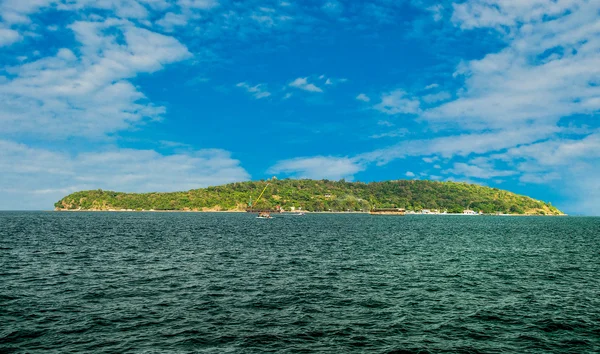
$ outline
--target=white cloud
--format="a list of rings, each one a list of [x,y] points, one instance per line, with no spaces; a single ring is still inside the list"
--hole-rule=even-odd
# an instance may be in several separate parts
[[[0,47],[7,46],[12,44],[18,41],[22,38],[20,34],[16,31],[11,29],[1,28],[0,29]]]
[[[325,75],[320,75],[319,78],[321,80],[325,80],[324,84],[329,86],[333,86],[338,84],[347,82],[349,80],[345,78],[326,78]]]
[[[184,26],[188,23],[189,19],[188,15],[181,14],[177,14],[172,12],[168,12],[159,20],[155,23],[168,30],[173,30],[175,27]]]
[[[473,129],[501,128],[508,125],[521,126],[546,124],[553,125],[561,118],[577,114],[589,115],[600,110],[600,86],[591,84],[600,77],[600,26],[597,20],[600,9],[600,3],[570,0],[566,1],[537,0],[530,1],[471,0],[455,6],[453,20],[464,28],[487,27],[497,28],[504,33],[503,25],[509,27],[506,37],[507,47],[496,53],[490,53],[481,59],[464,63],[457,73],[465,77],[465,87],[459,98],[424,113],[424,117],[430,121],[458,123],[464,128]]]
[[[469,178],[485,179],[489,179],[495,177],[503,177],[516,175],[518,173],[516,171],[502,170],[497,170],[490,165],[486,165],[478,166],[472,165],[465,163],[454,163],[453,168],[444,172],[454,174],[459,176],[463,176]]]
[[[21,24],[30,22],[28,15],[36,11],[40,8],[49,6],[51,4],[57,2],[54,0],[34,0],[30,1],[14,0],[5,0],[0,3],[0,15],[5,22],[8,23]]]
[[[287,160],[280,162],[269,171],[273,173],[288,173],[298,177],[313,178],[321,178],[318,176],[343,176],[347,178],[355,173],[363,170],[370,164],[384,165],[393,160],[413,156],[423,156],[423,162],[432,163],[442,157],[447,158],[480,156],[495,151],[506,151],[512,147],[535,143],[546,136],[551,132],[556,132],[557,128],[546,127],[538,129],[528,129],[506,130],[475,134],[466,134],[418,140],[407,140],[395,146],[357,155],[353,157],[335,158],[318,156]],[[472,160],[479,163],[479,166],[462,163],[455,164],[453,169],[446,171],[464,177],[485,178],[513,176],[519,173],[513,170],[501,170],[497,171],[490,166],[482,164],[477,160]]]
[[[311,92],[323,92],[323,90],[312,83],[309,83],[308,79],[309,78],[305,77],[304,78],[300,77],[289,83],[289,86],[292,87]]]
[[[443,101],[449,100],[452,96],[447,92],[441,92],[433,94],[425,95],[421,97],[422,101],[426,103],[437,103]]]
[[[427,156],[436,155],[446,158],[450,158],[458,156],[465,157],[472,155],[478,155],[508,149],[515,146],[533,143],[548,136],[549,133],[559,131],[559,128],[547,127],[510,130],[505,130],[482,133],[467,133],[459,135],[439,137],[430,139],[425,139],[404,141],[394,146],[377,150],[359,155],[358,158],[363,161],[374,162],[380,165],[388,163],[393,160],[410,156]]]
[[[564,14],[570,10],[577,9],[582,5],[586,4],[586,1],[572,0],[532,0],[528,1],[508,0],[471,0],[463,3],[453,4],[454,11],[451,19],[465,29],[470,29],[480,27],[490,27],[497,28],[501,26],[513,27],[521,23],[526,23],[537,22],[544,19],[544,17],[551,17]]]
[[[192,147],[188,144],[183,143],[174,141],[164,140],[160,140],[159,143],[162,146],[160,147],[169,148],[176,148],[174,149],[181,148],[190,148]]]
[[[362,164],[353,159],[345,157],[319,156],[314,157],[298,158],[280,161],[269,169],[267,173],[282,174],[290,175],[297,178],[328,179],[337,180],[343,178],[348,180],[352,180],[355,174],[361,171],[365,168]]]
[[[192,8],[206,10],[211,9],[218,6],[219,2],[215,0],[179,0],[178,3],[179,7]]]
[[[194,150],[182,153],[164,155],[153,150],[120,149],[114,148],[99,152],[89,152],[72,155],[35,148],[5,140],[0,140],[0,169],[3,177],[0,183],[0,209],[26,209],[37,208],[52,209],[54,203],[67,194],[77,190],[98,189],[134,192],[169,191],[185,190],[246,180],[251,176],[240,166],[239,161],[232,158],[229,152],[217,149]]]
[[[29,16],[47,9],[56,9],[61,11],[104,10],[111,12],[111,16],[126,19],[133,19],[141,21],[150,26],[150,22],[147,22],[150,16],[151,12],[163,12],[174,7],[174,1],[166,0],[70,0],[28,0],[24,1],[18,0],[3,0],[0,4],[0,15],[5,22],[11,24],[28,24],[32,22]],[[177,0],[177,4],[186,15],[190,15],[194,11],[204,11],[212,9],[219,6],[219,2],[215,0]],[[95,17],[93,15],[88,18]]]
[[[428,90],[433,89],[439,87],[439,84],[435,83],[433,84],[427,85],[425,88],[425,90]]]
[[[549,140],[534,144],[521,146],[509,149],[504,156],[513,159],[533,159],[540,165],[548,167],[564,167],[569,165],[575,161],[584,160],[588,160],[592,161],[600,159],[600,133],[595,133],[578,140],[568,139],[559,139]]]
[[[366,95],[364,93],[360,93],[360,94],[356,96],[356,100],[362,101],[365,102],[369,102],[370,100],[370,98]]]
[[[0,5],[0,13],[5,22],[17,24],[27,24],[31,22],[29,16],[43,9],[54,8],[63,11],[76,11],[85,9],[108,10],[113,12],[113,16],[130,19],[136,19],[141,20],[146,19],[149,15],[146,5],[156,8],[158,3],[163,1],[133,0],[126,1],[118,0],[72,0],[68,1],[52,0],[29,0],[25,1],[17,0],[4,0]]]
[[[420,104],[418,100],[410,98],[408,98],[406,92],[402,90],[397,90],[386,93],[381,96],[381,102],[373,106],[373,108],[383,113],[391,115],[400,114],[417,114],[420,110]]]
[[[250,15],[250,19],[258,23],[265,28],[278,28],[286,24],[294,18],[285,14],[281,14],[276,9],[265,7],[260,7]]]
[[[548,173],[524,173],[518,180],[524,183],[545,184],[556,181],[561,179],[560,173],[555,172]]]
[[[236,87],[242,88],[246,90],[247,92],[251,94],[257,99],[265,98],[270,96],[272,94],[266,90],[266,85],[262,84],[258,84],[254,86],[252,86],[245,82],[241,82],[237,84],[236,83]]]
[[[392,127],[395,125],[391,122],[386,120],[379,120],[377,123],[378,125],[388,127]]]
[[[434,21],[439,21],[443,19],[443,6],[439,4],[437,5],[435,5],[428,8],[426,9],[432,13]]]
[[[127,80],[141,73],[150,73],[162,69],[165,65],[188,58],[190,54],[185,46],[173,38],[133,26],[129,21],[107,20],[102,22],[75,22],[70,27],[81,45],[78,49],[79,55],[66,48],[60,49],[55,55],[7,69],[13,77],[0,83],[0,100],[6,103],[0,106],[0,121],[3,126],[3,132],[30,135],[34,134],[38,137],[62,138],[70,136],[101,137],[108,133],[116,132],[146,121],[160,119],[165,109],[150,103],[144,95]]]
[[[324,4],[321,7],[324,12],[331,16],[338,16],[342,13],[343,9],[343,5],[339,2],[334,0],[330,1],[328,1]]]
[[[515,165],[521,173],[520,182],[551,185],[562,192],[566,199],[565,208],[573,212],[585,214],[596,214],[600,207],[600,167],[597,162],[600,158],[600,132],[595,132],[581,139],[569,139],[559,138],[518,146],[507,150],[506,152],[490,156],[489,160],[496,160]]]
[[[404,174],[408,177],[411,177],[409,178],[415,177],[415,174],[413,172],[409,171]]]
[[[397,137],[401,137],[405,136],[409,134],[409,130],[405,128],[401,128],[383,133],[371,135],[370,138],[376,139],[385,138]]]

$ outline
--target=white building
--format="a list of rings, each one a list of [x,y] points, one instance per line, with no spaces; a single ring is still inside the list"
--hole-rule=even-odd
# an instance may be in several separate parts
[[[468,210],[463,210],[463,214],[466,215],[477,215],[479,214],[475,212],[475,211],[467,209]]]

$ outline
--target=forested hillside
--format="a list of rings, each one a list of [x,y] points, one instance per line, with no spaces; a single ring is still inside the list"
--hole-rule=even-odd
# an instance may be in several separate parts
[[[366,211],[372,208],[396,207],[410,210],[433,209],[446,210],[450,213],[470,209],[487,213],[498,213],[558,215],[563,214],[550,204],[506,191],[472,184],[451,182],[439,182],[420,180],[404,180],[366,183],[322,180],[298,180],[287,179],[283,180],[241,182],[181,192],[128,193],[97,190],[75,192],[55,203],[56,210],[187,210],[206,211],[245,210],[250,199],[256,199],[266,184],[270,183],[265,193],[254,208],[273,208],[278,205],[287,210],[293,208],[311,211]]]

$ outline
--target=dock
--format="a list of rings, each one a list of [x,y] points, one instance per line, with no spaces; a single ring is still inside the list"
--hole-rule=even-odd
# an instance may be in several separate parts
[[[375,208],[370,210],[370,214],[373,215],[405,215],[405,209],[401,208]]]
[[[253,209],[250,208],[246,209],[246,212],[251,213],[280,213],[282,212],[281,209]]]

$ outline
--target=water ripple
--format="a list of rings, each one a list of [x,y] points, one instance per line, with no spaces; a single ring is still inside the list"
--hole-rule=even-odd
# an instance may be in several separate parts
[[[139,213],[68,213],[0,212],[0,352],[205,352],[209,353],[284,352],[465,353],[599,353],[600,347],[600,218],[400,217],[372,217],[368,215],[333,215],[279,216],[266,222],[245,214]]]

